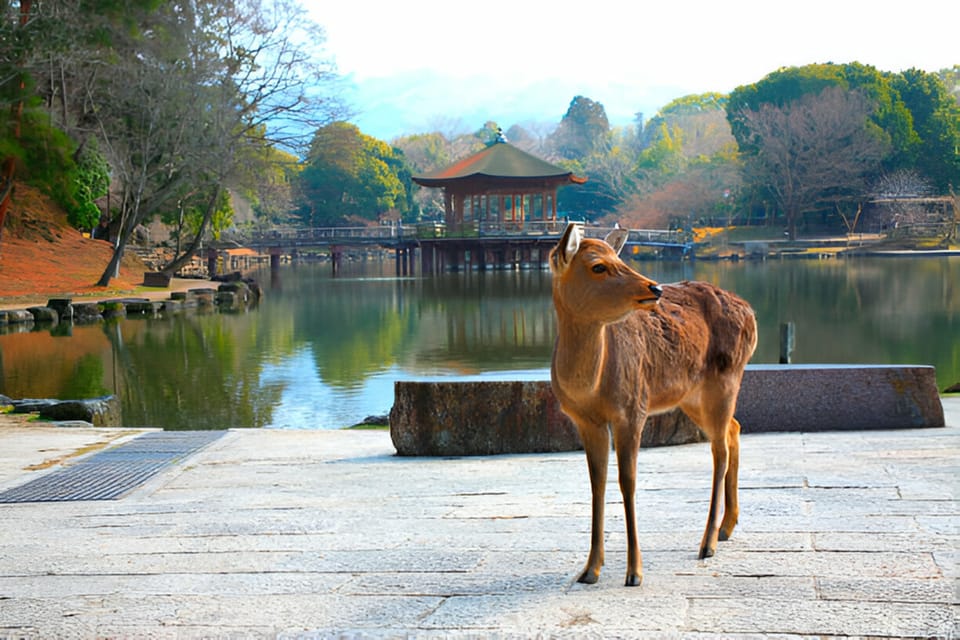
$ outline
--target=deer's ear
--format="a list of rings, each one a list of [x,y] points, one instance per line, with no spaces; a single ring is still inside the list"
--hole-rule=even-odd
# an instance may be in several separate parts
[[[622,250],[629,236],[629,230],[621,228],[618,223],[614,228],[604,239],[607,244],[609,244],[618,255]]]
[[[563,258],[565,262],[570,262],[578,251],[583,237],[583,231],[581,225],[574,223],[569,223],[560,242],[563,253]]]
[[[574,223],[569,223],[558,243],[551,252],[551,266],[559,272],[568,265],[579,249],[583,237],[583,233],[581,225]]]

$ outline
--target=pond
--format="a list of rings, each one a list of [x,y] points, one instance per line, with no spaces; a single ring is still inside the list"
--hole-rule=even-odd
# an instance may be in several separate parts
[[[390,411],[395,380],[548,379],[555,328],[548,271],[457,272],[425,278],[395,278],[393,261],[346,263],[337,278],[326,264],[296,265],[254,274],[265,291],[259,307],[242,313],[188,313],[165,318],[131,318],[103,323],[0,335],[0,393],[16,398],[90,398],[110,393],[121,397],[124,425],[185,429],[244,427],[285,428],[341,428]],[[934,364],[940,389],[960,380],[960,257],[895,258],[749,261],[751,262],[634,262],[633,266],[655,280],[669,282],[684,279],[706,280],[739,293],[753,305],[758,315],[760,342],[753,363],[778,362],[780,324],[791,320],[796,328],[795,363]]]

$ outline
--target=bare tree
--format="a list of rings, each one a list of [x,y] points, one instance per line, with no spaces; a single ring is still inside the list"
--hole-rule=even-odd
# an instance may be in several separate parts
[[[124,194],[120,229],[113,258],[97,284],[104,286],[113,277],[133,228],[164,207],[171,207],[187,193],[202,194],[206,202],[200,228],[185,251],[162,269],[172,274],[196,252],[226,188],[257,173],[249,168],[265,155],[255,151],[271,144],[295,148],[317,128],[341,115],[335,95],[323,93],[333,78],[332,69],[313,48],[323,41],[322,30],[311,29],[302,9],[291,0],[237,0],[221,3],[194,0],[170,5],[150,17],[158,28],[145,30],[145,37],[106,74],[91,100],[97,102],[101,134]]]
[[[797,235],[797,227],[804,214],[834,206],[839,200],[859,198],[864,192],[866,179],[876,171],[889,146],[880,130],[868,123],[868,115],[874,111],[870,101],[858,92],[831,86],[819,94],[809,94],[782,106],[768,103],[761,105],[757,110],[743,109],[736,116],[749,133],[752,149],[745,159],[745,178],[747,183],[769,194],[786,218],[788,236],[794,240]]]

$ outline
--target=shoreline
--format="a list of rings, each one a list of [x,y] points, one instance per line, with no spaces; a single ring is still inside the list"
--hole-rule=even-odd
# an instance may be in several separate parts
[[[222,282],[207,279],[185,278],[173,277],[168,287],[147,287],[140,285],[136,289],[91,293],[36,294],[36,295],[0,297],[0,311],[24,309],[39,306],[45,306],[50,299],[69,298],[74,302],[82,302],[97,303],[110,300],[136,298],[158,301],[169,299],[171,294],[175,292],[209,288],[217,289]]]

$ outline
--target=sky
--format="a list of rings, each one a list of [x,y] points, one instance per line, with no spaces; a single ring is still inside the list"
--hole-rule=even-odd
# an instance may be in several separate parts
[[[558,124],[574,96],[581,95],[603,104],[612,126],[630,124],[638,112],[647,120],[674,98],[708,92],[728,93],[739,86],[754,83],[777,68],[827,62],[842,63],[857,61],[893,73],[916,67],[930,72],[960,64],[960,3],[949,0],[874,1],[846,0],[805,0],[801,2],[772,2],[768,0],[680,0],[653,2],[638,0],[488,0],[478,4],[451,0],[301,0],[312,18],[326,30],[326,50],[346,84],[345,96],[356,115],[350,119],[366,134],[388,141],[398,136],[436,131],[451,135],[476,130],[492,119],[505,130],[516,123],[535,128]]]

